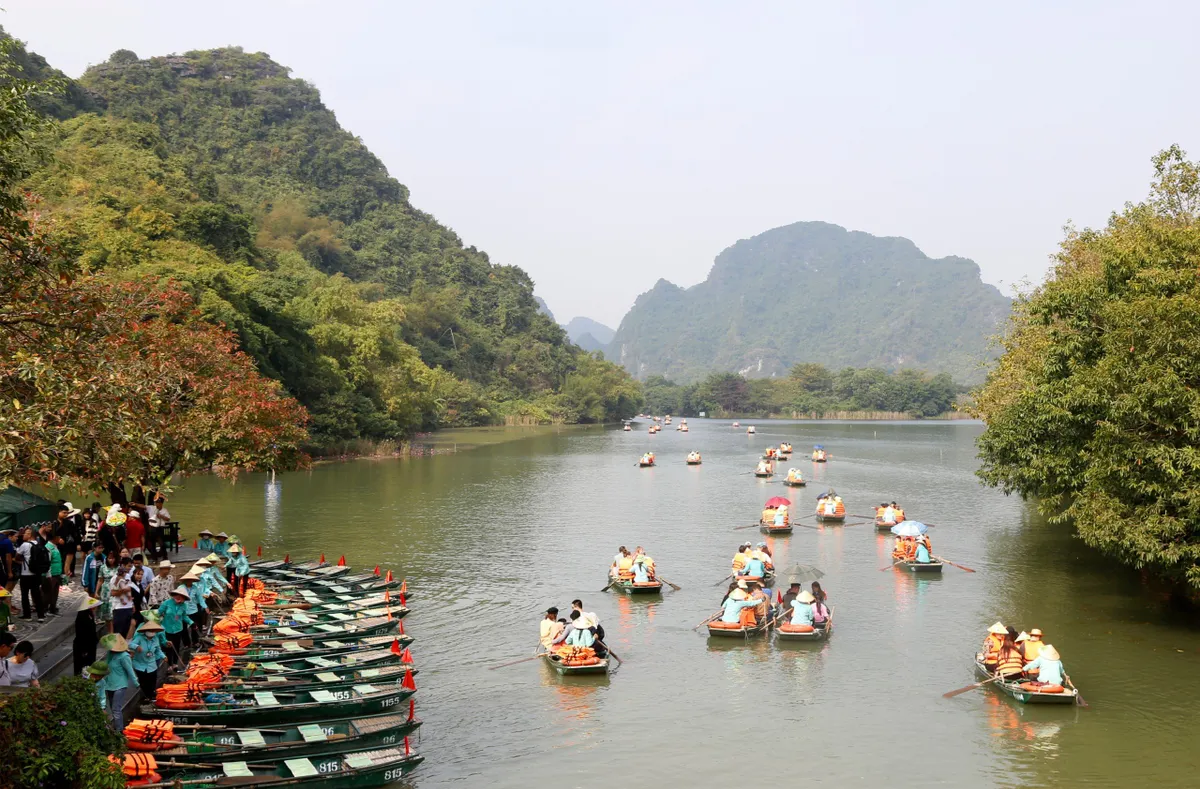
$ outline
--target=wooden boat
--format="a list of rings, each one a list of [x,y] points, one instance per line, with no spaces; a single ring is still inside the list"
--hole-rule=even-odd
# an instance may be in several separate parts
[[[266,569],[255,574],[266,583],[275,582],[285,582],[293,578],[313,581],[332,578],[351,574],[352,568],[348,565],[341,566],[324,564],[312,569],[302,569],[298,566],[294,565],[272,569]]]
[[[228,678],[235,680],[263,679],[273,677],[285,679],[315,675],[324,672],[348,668],[361,669],[373,668],[392,663],[399,664],[399,655],[392,651],[390,640],[386,645],[380,645],[373,649],[331,656],[311,655],[301,653],[303,657],[289,657],[277,660],[266,660],[259,662],[234,663],[228,670]]]
[[[570,676],[608,674],[610,669],[610,662],[608,658],[597,658],[597,662],[586,665],[568,665],[556,654],[549,652],[543,652],[542,656],[546,663],[556,670],[561,675]]]
[[[653,460],[646,461],[642,460],[644,461],[639,461],[639,467],[645,468],[648,467],[653,467],[655,464]]]
[[[244,649],[271,647],[280,647],[287,642],[302,641],[309,641],[312,647],[320,649],[329,646],[344,646],[386,633],[394,633],[400,625],[400,620],[383,618],[363,620],[357,623],[358,627],[351,629],[345,626],[341,629],[328,630],[334,626],[326,625],[309,629],[313,631],[307,633],[291,628],[280,628],[269,634],[255,634],[252,644]],[[211,644],[215,643],[213,636],[202,640]]]
[[[1047,692],[1039,690],[1027,680],[998,680],[989,684],[1024,704],[1075,704],[1078,692],[1068,681],[1066,686],[1062,688],[1061,692]],[[975,660],[975,672],[982,679],[989,679],[994,675],[985,667],[977,653]]]
[[[737,623],[725,623],[720,621],[719,616],[710,619],[707,625],[710,637],[734,638],[748,638],[763,635],[769,632],[771,627],[772,615],[768,608],[768,614],[752,627],[747,627]]]
[[[679,428],[681,432],[689,432],[689,428],[686,424],[682,424]]]
[[[393,618],[389,619],[385,614],[373,617],[357,619],[351,617],[348,621],[303,623],[295,619],[289,624],[274,626],[254,626],[250,631],[256,640],[316,638],[321,637],[349,640],[382,634],[397,629],[400,616],[393,612]]]
[[[702,461],[699,459],[689,459],[686,461],[687,465],[701,465]]]
[[[611,587],[626,594],[633,595],[644,595],[661,594],[663,585],[662,581],[654,580],[646,584],[637,584],[631,579],[622,578],[612,582]]]
[[[830,608],[829,616],[823,624],[811,626],[811,629],[805,630],[803,626],[794,626],[787,622],[777,625],[775,629],[777,640],[789,642],[807,642],[825,640],[831,635],[832,627],[833,612]]]
[[[760,531],[765,534],[774,535],[782,535],[791,534],[794,529],[790,523],[781,526],[777,526],[772,523],[770,524],[760,522]]]
[[[370,683],[381,688],[401,683],[410,669],[415,677],[420,672],[409,665],[400,664],[394,654],[395,665],[370,668],[354,667],[330,670],[309,670],[292,674],[281,672],[249,679],[229,678],[221,682],[205,686],[206,691],[215,693],[224,692],[270,691],[277,694],[287,695],[295,692],[320,689],[331,690],[342,690],[359,684]],[[186,682],[186,678],[176,677],[173,682],[181,683]]]
[[[382,786],[398,781],[423,761],[424,757],[416,753],[407,753],[404,747],[391,747],[382,749],[308,757],[302,756],[282,762],[275,760],[259,762],[227,762],[221,765],[196,764],[170,776],[170,781],[194,789],[233,786],[309,787],[319,786],[323,789],[358,789]]]
[[[755,434],[756,430],[754,426],[748,426],[747,430],[747,434]]]
[[[398,602],[394,604],[380,601],[367,608],[351,608],[342,603],[342,609],[316,609],[305,611],[288,609],[264,612],[263,624],[251,626],[251,635],[267,635],[282,628],[319,628],[322,624],[335,625],[348,625],[362,620],[388,616],[389,610],[393,618],[402,619],[409,613],[409,609]]]
[[[283,560],[255,560],[248,563],[256,576],[264,572],[286,571],[307,572],[321,567],[328,566],[326,562],[315,561],[294,563]]]
[[[632,429],[631,425],[627,424],[623,426],[623,430],[626,432],[630,432],[633,430]]]
[[[897,524],[894,522],[886,522],[877,516],[875,519],[875,525],[877,530],[883,532],[890,531],[891,528]]]
[[[756,468],[754,475],[758,478],[768,478],[774,475],[773,467],[769,467],[766,471],[762,471]]]
[[[943,569],[943,562],[935,559],[929,562],[925,563],[910,560],[896,561],[892,564],[896,569],[923,574],[940,574]]]
[[[157,707],[153,704],[141,704],[141,715],[161,718],[175,723],[196,724],[218,724],[234,726],[269,726],[279,723],[296,723],[338,718],[358,717],[394,712],[416,692],[396,683],[381,688],[364,683],[334,690],[321,689],[280,693],[278,697],[271,690],[253,691],[200,691],[201,700],[196,702],[197,706],[181,709]]]
[[[219,728],[208,730],[175,730],[176,745],[152,752],[156,759],[186,763],[219,760],[241,760],[284,759],[305,756],[335,754],[374,749],[402,743],[404,738],[416,732],[421,725],[421,720],[400,714],[389,714],[378,716],[323,720],[318,723],[289,725],[273,729],[239,728]],[[177,772],[178,768],[163,768],[158,771],[165,775]]]
[[[826,515],[818,512],[815,517],[817,522],[822,523],[822,522],[835,523],[843,523],[847,517],[844,513],[840,515]]]
[[[405,634],[387,634],[348,642],[333,640],[317,642],[312,639],[286,640],[272,640],[265,643],[257,639],[242,651],[233,654],[235,664],[271,660],[284,663],[301,659],[311,661],[320,658],[337,661],[339,666],[354,664],[354,658],[384,646],[390,647],[396,642],[402,647],[413,643],[413,637]]]
[[[788,479],[784,479],[783,484],[787,487],[804,487],[808,484],[805,480],[801,479],[796,480]]]

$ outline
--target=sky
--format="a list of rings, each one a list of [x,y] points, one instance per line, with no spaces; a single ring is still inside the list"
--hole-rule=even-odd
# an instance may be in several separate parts
[[[0,24],[72,77],[124,47],[146,57],[231,45],[266,53],[320,90],[325,104],[410,188],[412,201],[498,262],[524,267],[561,323],[583,314],[615,328],[636,297],[662,278],[687,287],[704,280],[718,252],[740,239],[795,221],[823,220],[878,235],[905,236],[934,258],[954,254],[977,261],[984,279],[1008,293],[1022,281],[1041,282],[1066,226],[1101,226],[1112,212],[1147,195],[1153,153],[1175,142],[1200,158],[1200,105],[1194,98],[1200,4],[1179,2],[836,2],[408,2],[241,2],[165,3],[158,0],[6,0]]]

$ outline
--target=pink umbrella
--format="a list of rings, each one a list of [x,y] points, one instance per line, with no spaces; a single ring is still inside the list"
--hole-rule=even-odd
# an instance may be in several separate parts
[[[768,500],[764,506],[767,508],[777,508],[780,506],[791,506],[792,502],[788,499],[784,497],[780,497],[776,496]]]

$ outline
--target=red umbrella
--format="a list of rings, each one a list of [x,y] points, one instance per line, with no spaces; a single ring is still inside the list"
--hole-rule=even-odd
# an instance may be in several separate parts
[[[768,500],[764,506],[767,508],[776,508],[780,506],[791,506],[792,502],[786,498],[777,496]]]

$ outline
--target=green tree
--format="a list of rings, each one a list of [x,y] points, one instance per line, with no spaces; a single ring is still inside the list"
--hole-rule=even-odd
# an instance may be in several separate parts
[[[978,474],[986,483],[1036,499],[1054,522],[1070,522],[1086,543],[1135,567],[1146,568],[1200,591],[1200,331],[1200,169],[1175,145],[1154,157],[1155,174],[1149,199],[1113,214],[1104,229],[1068,232],[1049,280],[1019,302],[1003,344],[1005,353],[977,397],[977,411],[988,423],[979,443],[983,464]]]

